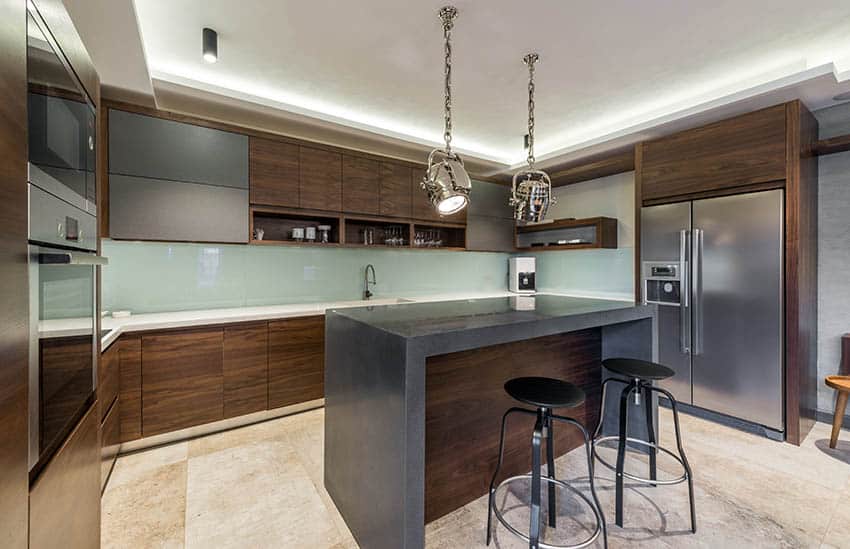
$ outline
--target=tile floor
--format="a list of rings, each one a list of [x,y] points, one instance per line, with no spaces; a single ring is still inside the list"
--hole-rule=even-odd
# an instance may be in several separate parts
[[[322,409],[119,457],[102,501],[102,544],[104,548],[354,548],[358,547],[322,486],[323,413]],[[850,434],[843,432],[837,450],[828,449],[829,425],[818,424],[801,447],[782,444],[682,415],[686,451],[694,471],[699,533],[690,534],[685,484],[668,487],[630,486],[626,493],[626,528],[609,527],[609,547],[730,547],[798,547],[831,548],[850,547]],[[488,501],[483,497],[427,526],[425,543],[429,549],[483,548]],[[545,532],[545,541],[564,543],[589,534],[584,525],[590,516],[570,493],[559,494],[559,529]],[[497,501],[513,523],[528,526],[523,486],[516,485],[497,493]],[[558,476],[587,491],[587,475],[584,454],[579,449],[557,460]],[[597,490],[609,520],[613,524],[613,473],[597,466]],[[520,549],[527,546],[499,526],[491,547]],[[661,440],[664,445],[674,445],[670,413],[662,409]],[[676,473],[674,461],[659,457],[660,476]],[[627,468],[639,472],[647,466],[636,456],[630,457]]]

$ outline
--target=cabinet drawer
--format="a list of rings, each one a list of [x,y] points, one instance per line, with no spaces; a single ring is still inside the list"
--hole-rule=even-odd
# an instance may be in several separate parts
[[[97,394],[99,413],[99,421],[103,422],[113,402],[118,396],[120,380],[120,360],[118,344],[116,341],[106,351],[101,354],[100,360],[98,366],[98,385]]]
[[[315,316],[274,321],[269,322],[269,409],[324,398],[324,316]]]

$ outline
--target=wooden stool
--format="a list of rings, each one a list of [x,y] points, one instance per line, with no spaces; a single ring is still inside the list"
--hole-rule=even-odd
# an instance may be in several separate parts
[[[835,449],[838,438],[839,432],[841,428],[848,400],[848,396],[850,396],[850,376],[836,375],[825,377],[826,385],[838,391],[834,414],[832,430],[829,447]]]

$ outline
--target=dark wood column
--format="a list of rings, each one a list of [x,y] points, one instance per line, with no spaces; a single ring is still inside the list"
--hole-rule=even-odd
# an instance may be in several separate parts
[[[22,0],[0,0],[0,95],[4,98],[0,102],[0,230],[4,236],[0,240],[0,366],[0,539],[5,548],[26,548],[28,541],[28,430],[27,399],[28,313],[27,290],[27,116],[26,39],[26,2]]]

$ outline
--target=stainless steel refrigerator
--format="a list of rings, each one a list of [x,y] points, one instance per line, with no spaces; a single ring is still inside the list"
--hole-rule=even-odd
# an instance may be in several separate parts
[[[644,302],[659,304],[659,360],[676,371],[675,377],[661,383],[681,402],[744,420],[779,433],[784,432],[783,297],[783,190],[761,192],[641,208],[641,275]]]

